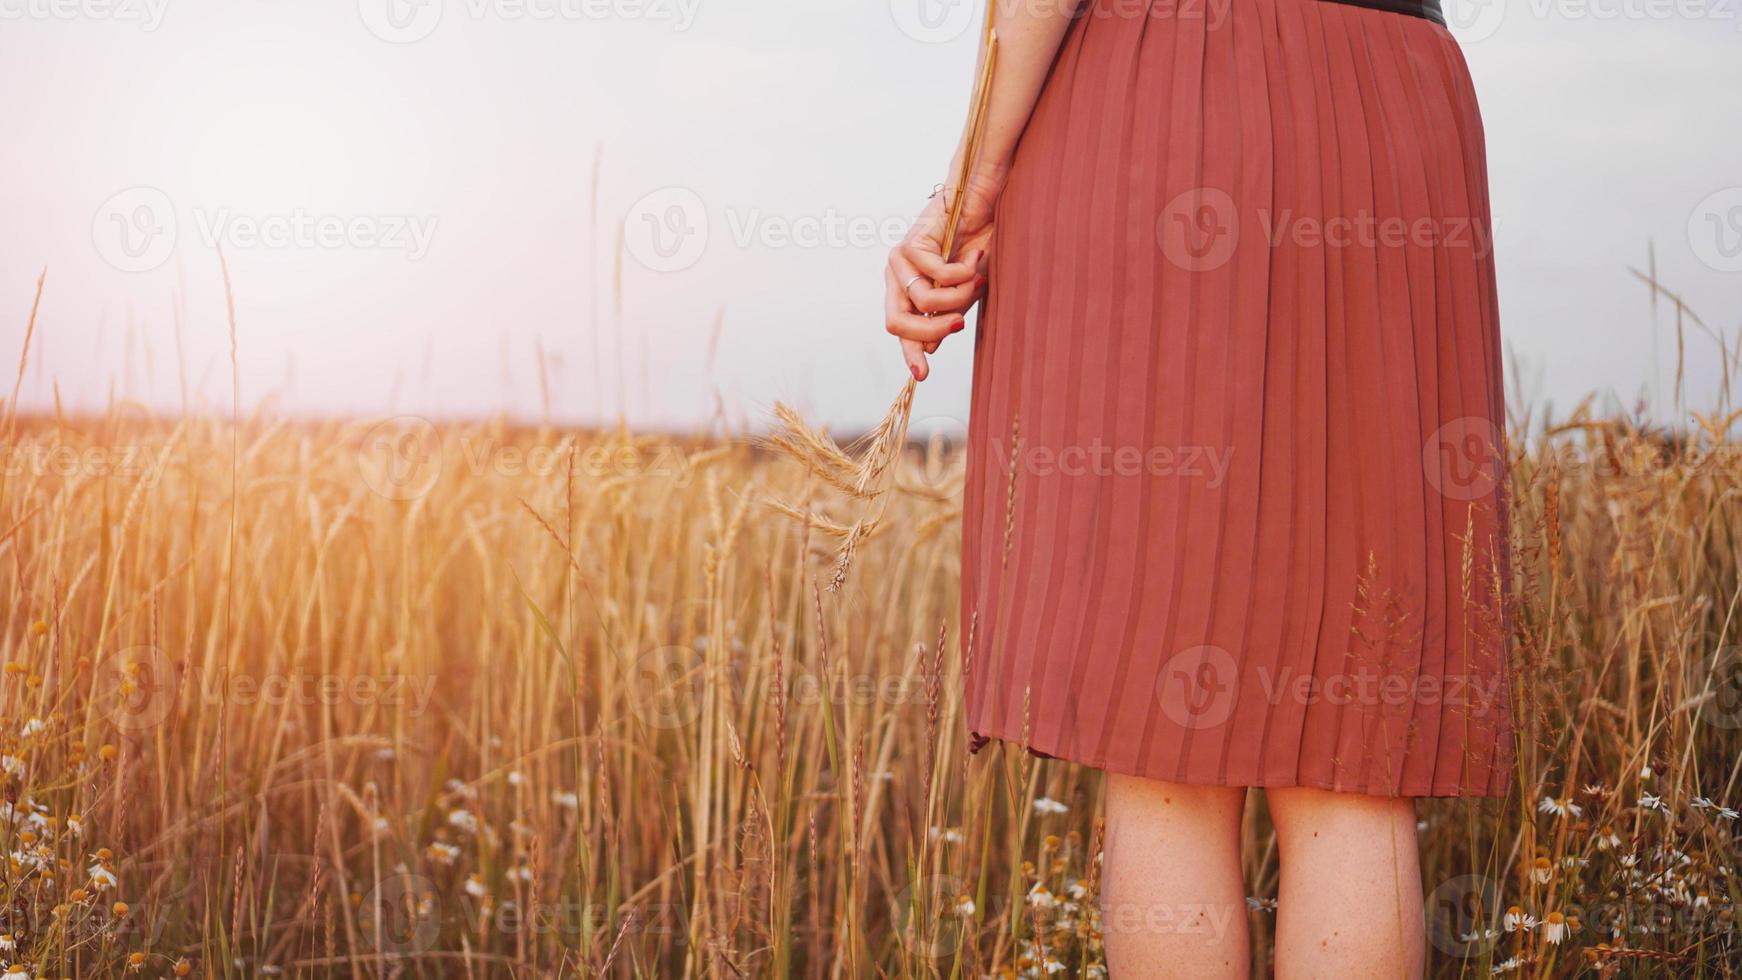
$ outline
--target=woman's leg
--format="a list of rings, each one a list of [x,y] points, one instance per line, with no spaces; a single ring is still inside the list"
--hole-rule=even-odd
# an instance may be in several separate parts
[[[1111,978],[1192,978],[1245,980],[1250,974],[1246,907],[1239,846],[1245,788],[1184,786],[1109,773],[1106,808],[1107,818],[1102,890],[1102,924]]]
[[[1267,789],[1267,802],[1278,837],[1280,876],[1275,944],[1276,976],[1281,980],[1316,978],[1395,980],[1415,980],[1424,974],[1425,930],[1413,800],[1335,793],[1309,788]]]

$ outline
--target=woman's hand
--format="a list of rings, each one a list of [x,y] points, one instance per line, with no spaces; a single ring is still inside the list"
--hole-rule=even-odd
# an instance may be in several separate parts
[[[935,352],[944,338],[965,328],[965,314],[983,296],[996,200],[1002,185],[1002,180],[971,180],[958,231],[954,257],[942,254],[950,190],[934,195],[901,244],[891,251],[886,269],[886,328],[900,339],[905,359],[915,379],[923,381],[930,372],[926,355]]]

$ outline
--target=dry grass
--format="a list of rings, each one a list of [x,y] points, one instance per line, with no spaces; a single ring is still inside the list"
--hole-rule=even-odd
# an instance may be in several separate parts
[[[1069,975],[1097,975],[1095,774],[1011,752],[966,759],[957,682],[964,626],[956,620],[959,458],[939,445],[903,458],[877,535],[860,543],[850,586],[830,595],[840,539],[769,508],[778,499],[800,514],[853,514],[851,489],[750,444],[691,443],[494,426],[182,421],[117,409],[104,419],[20,421],[0,499],[5,787],[4,958],[38,976],[118,976],[135,956],[145,975],[246,975],[977,976],[1058,961]],[[1591,420],[1515,451],[1519,684],[1525,714],[1516,795],[1504,802],[1421,806],[1438,975],[1479,975],[1516,956],[1519,975],[1736,976],[1736,806],[1742,722],[1736,643],[1742,470],[1736,447],[1709,433],[1677,441]],[[1262,955],[1277,864],[1261,807],[1249,816],[1248,866]],[[1542,923],[1465,943],[1476,913],[1512,907]],[[1538,812],[1543,798],[1572,803],[1577,815]]]

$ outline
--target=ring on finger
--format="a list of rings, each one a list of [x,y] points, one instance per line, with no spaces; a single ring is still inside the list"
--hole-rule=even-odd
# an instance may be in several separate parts
[[[905,282],[902,287],[903,293],[908,293],[910,290],[912,285],[923,278],[923,274],[916,274]]]

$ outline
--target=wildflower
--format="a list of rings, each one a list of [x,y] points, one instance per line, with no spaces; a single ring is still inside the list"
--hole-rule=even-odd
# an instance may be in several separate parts
[[[1054,815],[1068,812],[1068,806],[1048,797],[1043,797],[1034,801],[1033,806],[1035,812],[1045,815]]]
[[[28,739],[40,733],[46,729],[46,724],[42,719],[35,717],[31,717],[21,728],[20,733],[22,738]]]
[[[1623,868],[1629,869],[1633,868],[1637,865],[1638,859],[1637,855],[1630,853],[1619,858],[1618,863]]]
[[[31,624],[30,630],[32,635],[40,637],[44,635],[48,632],[49,628],[48,624],[42,620],[37,620]]]
[[[477,798],[477,789],[457,779],[450,778],[445,784],[445,788],[449,793],[472,799]]]
[[[1028,903],[1039,910],[1049,910],[1057,906],[1057,900],[1045,886],[1044,883],[1037,883],[1028,894]]]
[[[1082,879],[1078,879],[1069,886],[1068,893],[1071,898],[1079,901],[1085,898],[1088,893],[1088,884],[1086,880]]]
[[[273,964],[261,964],[260,969],[261,974],[268,976],[277,976],[281,975],[283,971],[281,967]]]
[[[128,966],[129,972],[141,972],[146,964],[147,957],[145,953],[141,952],[132,952],[128,958]]]
[[[88,871],[92,885],[99,891],[114,887],[117,883],[117,878],[111,870],[100,862],[92,865]]]
[[[117,901],[112,906],[111,911],[115,918],[124,918],[130,913],[130,906],[125,902]]]
[[[23,964],[13,964],[7,967],[3,975],[4,980],[27,980],[30,976],[29,970],[27,966]]]
[[[103,761],[110,762],[114,761],[118,756],[118,750],[115,745],[106,743],[100,747],[98,752],[99,756]]]
[[[451,866],[456,862],[460,855],[460,847],[440,842],[436,842],[429,845],[427,852],[428,857],[433,861],[442,865]]]
[[[1597,837],[1597,846],[1600,851],[1606,851],[1618,847],[1621,843],[1621,838],[1615,832],[1612,827],[1604,827]]]
[[[552,791],[551,800],[558,806],[572,811],[578,809],[578,796],[575,792],[559,791]]]
[[[954,908],[955,915],[962,918],[970,918],[974,916],[976,912],[976,904],[971,896],[964,894],[959,897]]]
[[[928,833],[931,840],[949,844],[963,843],[964,836],[959,828],[945,828],[931,827]]]
[[[1570,815],[1576,817],[1582,815],[1582,808],[1569,798],[1553,798],[1545,796],[1539,803],[1537,810],[1545,814],[1550,813],[1563,818]]]
[[[1696,809],[1701,810],[1712,809],[1715,805],[1710,799],[1702,796],[1694,796],[1690,802],[1690,806]]]
[[[474,873],[468,877],[464,887],[466,892],[476,898],[489,898],[489,891],[482,879],[481,875]]]
[[[1532,881],[1540,884],[1550,882],[1552,875],[1552,867],[1550,861],[1545,857],[1538,857],[1534,863],[1530,876]]]
[[[184,957],[177,960],[173,968],[174,975],[178,977],[185,977],[191,974],[192,963]]]
[[[1273,898],[1263,898],[1249,895],[1246,899],[1246,904],[1250,912],[1274,912],[1277,908],[1277,900]]]
[[[75,814],[70,816],[66,820],[66,826],[69,832],[76,837],[83,835],[84,827],[83,821],[80,815]]]
[[[448,824],[468,834],[476,834],[479,829],[479,822],[475,814],[466,809],[456,809],[449,813],[447,819]]]
[[[1044,968],[1046,973],[1051,974],[1061,972],[1067,969],[1067,966],[1055,957],[1048,955],[1044,962]]]
[[[1655,795],[1650,793],[1642,793],[1638,801],[1638,805],[1641,809],[1648,810],[1657,810],[1667,814],[1669,812],[1661,797]]]
[[[1491,975],[1499,975],[1516,971],[1524,964],[1523,960],[1516,956],[1495,964],[1491,969]]]
[[[378,749],[374,754],[374,758],[378,761],[385,762],[393,761],[396,757],[396,751],[390,747]]]
[[[521,786],[525,781],[524,774],[517,770],[508,772],[506,779],[509,785],[517,787]]]
[[[512,877],[520,881],[530,883],[533,879],[533,872],[531,868],[525,865],[520,865],[511,872]]]
[[[1528,932],[1534,929],[1539,922],[1535,917],[1527,914],[1518,906],[1511,906],[1503,916],[1502,925],[1506,932],[1524,931]]]
[[[1652,768],[1649,763],[1644,763],[1638,777],[1643,780],[1648,780],[1654,778],[1654,773]]]
[[[374,835],[378,837],[385,836],[389,833],[390,827],[388,820],[384,817],[376,816],[372,823],[372,828]]]
[[[1558,911],[1549,913],[1545,918],[1543,924],[1545,941],[1551,944],[1558,945],[1564,940],[1570,931],[1565,916]]]
[[[1717,814],[1720,818],[1729,821],[1735,821],[1738,817],[1738,811],[1727,806],[1723,806],[1718,809]]]
[[[0,756],[0,769],[7,775],[13,777],[22,777],[25,771],[25,764],[22,759],[12,755]]]
[[[13,952],[16,948],[16,941],[13,935],[9,934],[0,934],[0,951],[7,952]]]

